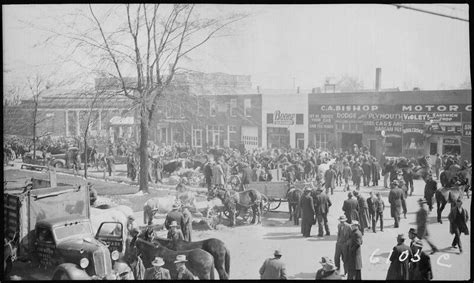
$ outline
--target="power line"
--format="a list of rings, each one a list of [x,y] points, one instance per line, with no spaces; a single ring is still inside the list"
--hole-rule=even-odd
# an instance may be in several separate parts
[[[451,16],[445,14],[437,13],[421,9],[411,7],[403,5],[395,4],[388,4],[391,5],[395,6],[398,8],[402,8],[409,9],[421,12],[435,15],[445,17],[462,21],[469,22],[469,20],[457,17]]]

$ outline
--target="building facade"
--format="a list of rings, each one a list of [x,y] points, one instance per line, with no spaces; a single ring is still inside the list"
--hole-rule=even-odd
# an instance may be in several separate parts
[[[308,106],[308,94],[289,94],[279,95],[262,95],[262,146],[266,148],[270,148],[287,147],[305,149],[308,145],[308,117],[307,112]]]
[[[354,144],[367,146],[373,155],[379,156],[384,152],[389,156],[405,156],[434,155],[438,153],[457,153],[462,155],[464,159],[471,160],[471,117],[472,109],[471,90],[445,90],[441,91],[415,91],[315,94],[309,94],[308,103],[310,144],[324,148],[350,150]]]

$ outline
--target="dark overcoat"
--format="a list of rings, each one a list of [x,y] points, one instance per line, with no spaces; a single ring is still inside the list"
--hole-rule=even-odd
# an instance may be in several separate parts
[[[329,209],[329,208],[332,204],[329,197],[326,193],[322,192],[320,192],[320,193],[316,195],[314,199],[315,209],[316,214],[323,214],[328,213]]]
[[[409,272],[409,280],[432,280],[433,278],[431,263],[430,258],[425,252],[421,251],[420,251],[418,257],[419,255],[419,260],[415,262],[416,261],[414,261],[410,263]]]
[[[409,280],[409,264],[412,257],[412,252],[409,246],[402,243],[393,248],[392,255],[391,253],[390,259],[391,263],[388,270],[386,280]],[[400,261],[400,257],[404,252],[404,254],[401,258],[404,261]],[[405,254],[409,254],[406,257]]]
[[[302,196],[301,200],[302,220],[302,225],[307,224],[314,224],[314,219],[315,214],[314,203],[312,196],[310,194]]]
[[[359,205],[357,200],[353,198],[349,198],[344,201],[342,209],[344,212],[347,219],[347,222],[351,224],[352,220],[359,220],[359,215],[358,213],[359,209]]]
[[[366,201],[364,197],[360,195],[357,197],[359,208],[359,224],[361,228],[362,229],[363,229],[369,226],[368,215],[368,206]]]
[[[450,233],[454,235],[456,228],[460,228],[459,229],[460,232],[466,234],[464,235],[469,235],[469,232],[467,224],[469,218],[468,213],[468,211],[464,208],[462,208],[462,213],[463,219],[464,221],[460,224],[462,225],[457,225],[454,220],[459,213],[458,209],[457,207],[453,207],[450,212],[451,213],[447,216],[450,222]]]
[[[404,197],[402,189],[401,189],[397,187],[390,190],[388,198],[389,198],[389,202],[391,206],[391,217],[399,217],[402,211],[402,198]]]
[[[348,249],[347,264],[348,270],[361,270],[362,268],[361,246],[363,242],[362,235],[361,231],[357,228],[357,229],[353,230],[351,234],[351,240]]]

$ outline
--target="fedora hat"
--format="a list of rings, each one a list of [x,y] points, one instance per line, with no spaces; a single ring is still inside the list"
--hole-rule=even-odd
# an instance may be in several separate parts
[[[172,205],[172,209],[176,209],[180,208],[181,204],[177,202],[176,202]]]
[[[341,216],[337,219],[340,221],[346,221],[347,219],[348,218],[344,215]]]
[[[179,225],[178,226],[177,221],[172,221],[170,225],[170,227],[178,227]]]
[[[274,253],[275,256],[282,256],[281,252],[279,251],[281,250],[275,250]]]
[[[330,261],[329,257],[322,257],[320,262],[319,263],[323,265],[324,265]]]
[[[159,257],[155,257],[155,258],[152,262],[151,264],[154,266],[163,266],[165,263],[163,259],[164,258]]]
[[[402,234],[398,234],[397,236],[397,240],[405,240],[405,237],[403,233]]]
[[[332,271],[336,270],[335,264],[331,261],[333,260],[330,260],[326,262],[327,263],[323,265],[323,270],[326,271]]]
[[[186,255],[177,255],[176,260],[175,259],[174,263],[187,262]]]
[[[410,228],[409,231],[409,233],[411,233],[415,235],[416,235],[416,230],[414,228]]]

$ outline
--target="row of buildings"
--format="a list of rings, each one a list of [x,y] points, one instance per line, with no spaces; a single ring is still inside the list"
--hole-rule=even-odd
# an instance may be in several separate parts
[[[235,147],[244,146],[249,149],[261,147],[267,148],[280,147],[304,148],[312,146],[328,149],[348,150],[355,144],[367,146],[373,155],[379,156],[384,152],[389,156],[408,156],[431,155],[446,153],[457,153],[471,161],[471,117],[472,109],[471,90],[404,91],[379,89],[380,82],[376,83],[377,89],[346,93],[322,93],[314,90],[307,92],[298,90],[276,91],[252,88],[250,77],[223,74],[187,73],[177,75],[172,88],[159,104],[150,132],[150,140],[160,145],[185,144],[197,149],[205,149],[209,147]],[[91,109],[92,95],[62,92],[45,95],[38,104],[39,131],[55,136],[80,136],[92,108],[90,136],[105,136],[113,140],[121,138],[139,140],[139,120],[132,101],[122,96],[114,96],[103,101],[97,101]],[[32,101],[23,101],[21,105],[4,107],[4,134],[31,135],[31,127],[24,112],[31,113]],[[119,88],[114,81],[97,78],[95,87],[112,91]]]

